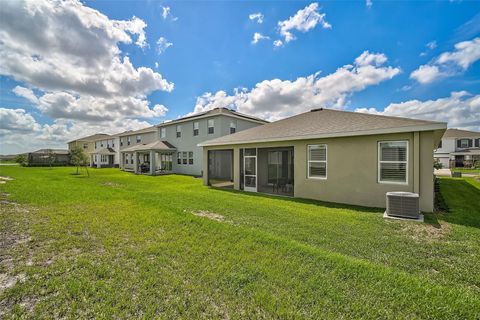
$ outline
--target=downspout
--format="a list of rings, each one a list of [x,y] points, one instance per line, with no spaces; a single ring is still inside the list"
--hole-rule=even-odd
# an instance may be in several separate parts
[[[413,192],[415,193],[419,193],[420,187],[420,134],[417,130],[417,132],[414,132],[413,147],[413,180]]]

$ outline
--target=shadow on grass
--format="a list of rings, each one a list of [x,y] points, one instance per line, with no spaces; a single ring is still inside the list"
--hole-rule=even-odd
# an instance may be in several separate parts
[[[480,189],[469,183],[463,179],[447,178],[442,178],[440,181],[440,191],[444,200],[449,208],[449,212],[440,214],[437,215],[438,219],[451,223],[472,227],[480,228]]]
[[[253,197],[257,197],[267,199],[271,199],[293,203],[307,204],[321,207],[359,211],[367,213],[382,213],[386,210],[382,208],[375,208],[344,204],[338,203],[328,202],[317,200],[290,197],[278,195],[274,195],[262,193],[249,192],[227,188],[210,187],[208,187],[214,190],[235,194],[239,194],[246,195]]]

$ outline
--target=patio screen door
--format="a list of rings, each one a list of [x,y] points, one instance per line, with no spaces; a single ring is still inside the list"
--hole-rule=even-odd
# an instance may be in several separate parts
[[[244,150],[244,190],[246,191],[257,192],[257,149],[253,148]]]

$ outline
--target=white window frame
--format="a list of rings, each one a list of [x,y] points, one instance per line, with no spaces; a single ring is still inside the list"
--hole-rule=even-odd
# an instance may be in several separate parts
[[[193,136],[198,136],[199,134],[199,123],[200,122],[196,121],[194,122],[193,123]],[[197,129],[197,134],[195,134],[195,132]]]
[[[408,185],[409,177],[409,140],[397,140],[393,141],[389,140],[385,140],[383,141],[378,141],[377,144],[377,182],[380,184],[385,184],[404,185]],[[405,163],[406,165],[406,173],[405,182],[383,181],[381,179],[381,163]],[[406,161],[381,161],[381,149],[380,147],[382,143],[406,143]]]
[[[166,129],[165,127],[161,127],[160,130],[160,138],[166,138]]]
[[[327,180],[328,176],[328,148],[327,144],[311,144],[307,145],[307,179],[326,180]],[[310,176],[310,163],[325,163],[325,177],[314,176]],[[327,160],[310,160],[310,148],[316,146],[314,147],[323,146],[325,149],[325,159]]]
[[[142,141],[142,135],[136,135],[136,143],[141,143]]]
[[[207,119],[207,134],[214,134],[215,132],[215,119]],[[210,133],[210,128],[214,129],[212,130],[214,131]]]

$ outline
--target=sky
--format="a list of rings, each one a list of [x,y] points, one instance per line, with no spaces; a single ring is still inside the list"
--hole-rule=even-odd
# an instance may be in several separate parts
[[[144,127],[217,107],[225,107],[273,121],[321,107],[449,122],[449,127],[480,131],[480,2],[460,1],[330,1],[326,2],[296,1],[180,1],[21,1],[4,0],[0,9],[0,154],[20,153],[46,147],[66,148],[66,141],[98,132],[111,134]]]

